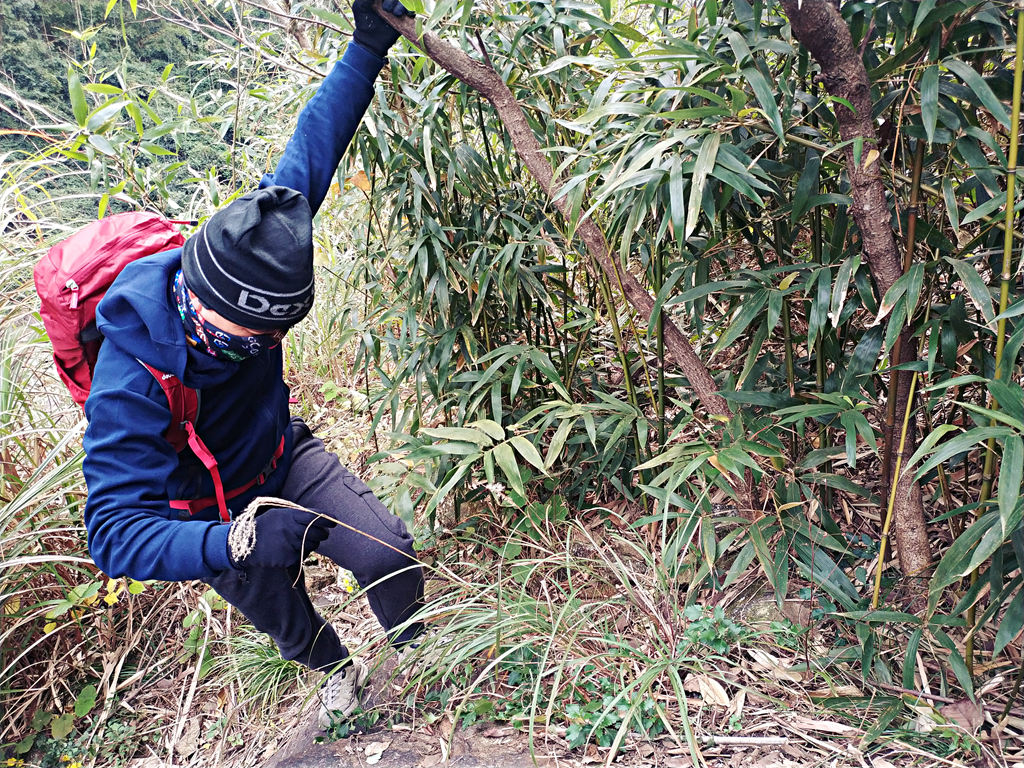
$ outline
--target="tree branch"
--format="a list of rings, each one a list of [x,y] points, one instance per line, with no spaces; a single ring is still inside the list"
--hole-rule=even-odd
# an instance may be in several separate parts
[[[399,18],[387,13],[381,13],[387,22],[423,51],[437,64],[463,82],[474,88],[493,105],[510,136],[513,144],[528,170],[559,211],[568,216],[568,203],[565,197],[558,197],[563,181],[555,177],[550,164],[544,155],[520,105],[504,81],[494,69],[476,60],[429,32],[417,37],[415,20],[408,17]],[[670,319],[665,317],[665,341],[671,359],[683,372],[710,414],[727,418],[733,415],[728,403],[718,392],[718,388],[707,368],[696,354],[686,337]],[[617,267],[609,252],[608,244],[600,228],[589,217],[578,222],[577,231],[592,259],[597,263],[613,285],[621,284],[625,295],[635,308],[649,317],[653,313],[654,300],[631,274]]]
[[[851,185],[852,212],[861,236],[862,248],[881,299],[904,271],[891,223],[891,214],[881,173],[876,127],[873,121],[870,83],[863,62],[853,44],[849,29],[836,7],[825,0],[781,0],[794,36],[812,55],[820,67],[822,81],[828,93],[850,105],[837,101],[835,110]],[[897,483],[894,529],[901,569],[906,576],[920,576],[930,567],[931,555],[920,489],[909,472],[893,479],[894,451],[889,450],[883,460],[883,487]],[[889,397],[895,399],[895,413],[904,414],[910,393],[911,377],[890,371]],[[904,329],[899,346],[901,359],[891,361],[892,366],[915,359],[913,341],[908,329]],[[912,423],[906,452],[913,453],[917,441]],[[890,429],[886,428],[885,440],[887,447],[894,444]],[[862,145],[858,154],[854,150],[855,141]]]

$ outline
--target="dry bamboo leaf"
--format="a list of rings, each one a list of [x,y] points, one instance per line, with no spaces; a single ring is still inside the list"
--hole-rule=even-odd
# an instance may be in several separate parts
[[[347,179],[346,181],[351,183],[357,188],[364,192],[370,192],[371,186],[366,173],[362,169],[355,174]]]
[[[943,706],[939,710],[943,717],[965,729],[970,733],[976,733],[984,721],[984,713],[980,704],[965,698]]]
[[[692,759],[687,756],[670,756],[665,758],[663,765],[667,768],[692,768],[693,764]]]
[[[924,705],[908,705],[916,714],[914,721],[914,727],[917,732],[922,733],[928,733],[936,729],[937,725],[936,721],[935,712],[930,706]]]
[[[581,761],[584,765],[604,762],[596,745],[591,744],[586,747],[586,752]]]
[[[743,711],[746,699],[746,690],[741,688],[728,706],[726,714],[731,717],[735,717],[737,720],[741,720],[743,715]]]
[[[806,693],[811,697],[816,698],[843,697],[850,697],[859,698],[864,696],[863,692],[859,687],[852,685],[835,686],[837,687],[815,689]]]
[[[787,723],[802,731],[814,731],[842,735],[861,732],[859,728],[849,725],[832,721],[813,719],[800,715],[796,715],[786,719]]]
[[[684,691],[699,693],[704,703],[725,708],[729,706],[731,700],[722,685],[716,680],[706,675],[690,675],[684,682]]]
[[[787,665],[778,658],[767,652],[756,648],[750,648],[746,650],[758,667],[768,672],[770,676],[777,680],[785,680],[797,682],[801,682],[810,678],[810,673],[806,670],[796,670]]]

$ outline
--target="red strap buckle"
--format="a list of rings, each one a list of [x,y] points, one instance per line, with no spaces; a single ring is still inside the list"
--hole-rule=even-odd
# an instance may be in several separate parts
[[[231,515],[226,503],[256,486],[263,484],[277,465],[284,452],[285,440],[282,436],[267,468],[254,478],[241,486],[225,492],[215,457],[201,440],[190,422],[186,422],[185,427],[189,437],[189,444],[195,454],[210,472],[213,480],[215,495],[200,498],[170,500],[170,508],[187,511],[192,516],[216,503],[222,522],[231,522]]]

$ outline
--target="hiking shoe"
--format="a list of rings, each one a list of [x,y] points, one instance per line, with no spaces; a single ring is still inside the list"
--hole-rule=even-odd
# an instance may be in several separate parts
[[[320,692],[320,708],[318,720],[319,726],[326,730],[331,724],[345,720],[353,713],[359,703],[360,693],[369,675],[369,669],[360,660],[353,660],[351,664],[347,665],[327,678]]]

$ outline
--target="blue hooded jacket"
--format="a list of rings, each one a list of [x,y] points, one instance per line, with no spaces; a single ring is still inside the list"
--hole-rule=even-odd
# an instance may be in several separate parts
[[[174,581],[206,578],[231,567],[227,552],[228,525],[220,524],[215,505],[191,518],[168,505],[171,499],[206,497],[213,494],[212,477],[189,449],[178,455],[164,438],[171,416],[166,396],[156,379],[139,361],[176,376],[201,394],[196,430],[217,459],[225,490],[240,487],[266,469],[281,439],[285,438],[285,452],[266,482],[231,501],[230,508],[238,512],[256,495],[275,495],[283,485],[291,463],[288,388],[282,379],[283,363],[281,346],[239,363],[219,360],[188,345],[172,292],[172,279],[182,263],[180,247],[130,264],[119,275],[97,308],[97,327],[104,337],[85,410],[89,423],[85,433],[83,469],[89,492],[85,512],[89,551],[97,565],[110,576]],[[356,43],[352,43],[300,114],[296,128],[274,173],[263,176],[259,187],[282,185],[304,193],[315,215],[325,197],[342,156],[372,98],[374,81],[385,61]]]

